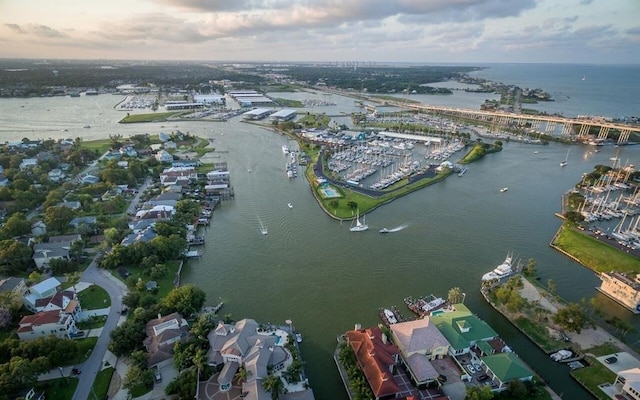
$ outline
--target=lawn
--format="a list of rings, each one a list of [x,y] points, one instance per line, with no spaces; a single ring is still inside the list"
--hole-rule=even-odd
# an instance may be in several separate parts
[[[611,400],[608,396],[598,388],[598,385],[605,383],[614,383],[616,376],[614,373],[592,357],[586,357],[591,365],[571,372],[571,375],[579,382],[588,389],[598,398],[604,400]]]
[[[88,338],[80,339],[77,340],[79,347],[78,353],[76,357],[72,359],[70,359],[68,365],[74,365],[79,364],[85,361],[90,355],[94,348],[98,338],[96,337],[92,337]]]
[[[135,266],[129,265],[126,267],[130,274],[130,278],[132,275],[136,280],[139,278],[146,283],[151,280],[155,280],[158,285],[158,292],[155,296],[159,299],[165,297],[174,287],[174,279],[178,270],[180,262],[179,260],[174,260],[166,263],[168,271],[167,275],[159,279],[152,279],[148,276],[142,273],[142,268],[136,265]],[[121,280],[126,283],[126,281],[115,271],[112,273]]]
[[[72,399],[78,384],[78,378],[60,378],[41,382],[36,387],[43,390],[46,392],[46,400],[67,400]]]
[[[94,382],[93,388],[93,392],[94,392],[98,399],[105,399],[107,395],[109,386],[114,372],[114,368],[106,368],[102,370],[98,373]]]
[[[585,350],[585,353],[589,353],[593,354],[597,357],[619,352],[621,350],[620,349],[611,343],[604,343],[602,344],[589,349]]]
[[[566,347],[566,343],[554,339],[550,337],[544,324],[537,323],[525,317],[519,317],[513,321],[515,325],[528,334],[535,343],[539,345],[545,352],[549,353],[557,350],[561,348]]]
[[[118,122],[121,123],[132,123],[155,122],[162,122],[167,121],[168,118],[179,115],[184,113],[184,111],[178,111],[176,112],[170,112],[152,113],[138,114],[128,115]]]
[[[586,267],[597,272],[602,272],[613,271],[624,272],[637,271],[640,264],[639,259],[625,252],[613,247],[577,230],[571,227],[566,222],[561,228],[553,243],[555,246],[576,258]]]
[[[108,294],[104,289],[96,285],[92,285],[84,290],[83,290],[78,293],[78,298],[80,302],[81,306],[83,310],[92,310],[110,307],[111,303],[110,298]]]
[[[100,316],[92,316],[87,319],[82,321],[78,321],[76,324],[77,328],[81,330],[87,330],[99,328],[104,326],[106,321],[106,316],[98,315]]]
[[[79,147],[88,149],[93,151],[98,150],[98,153],[101,155],[111,148],[111,139],[99,139],[101,140],[82,141]]]

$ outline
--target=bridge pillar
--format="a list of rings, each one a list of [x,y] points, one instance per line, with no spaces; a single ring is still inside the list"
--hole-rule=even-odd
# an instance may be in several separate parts
[[[554,132],[556,128],[556,123],[552,121],[547,121],[546,124],[545,133],[547,133]]]
[[[631,133],[631,130],[625,129],[623,129],[620,133],[620,135],[617,144],[627,143]]]
[[[605,139],[609,136],[608,135],[610,128],[606,126],[601,126],[598,135],[598,139]]]
[[[539,120],[532,120],[531,123],[531,127],[536,130],[539,130],[541,123],[541,121]]]
[[[561,134],[564,135],[571,136],[572,132],[572,124],[569,122],[565,122],[563,125]]]
[[[582,137],[587,136],[590,130],[591,126],[591,125],[586,124],[582,124],[580,127],[579,136]]]

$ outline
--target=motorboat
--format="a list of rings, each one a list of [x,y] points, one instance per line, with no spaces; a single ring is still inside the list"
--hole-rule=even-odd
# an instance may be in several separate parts
[[[363,221],[361,222],[359,218],[359,209],[356,215],[355,224],[350,227],[350,231],[353,232],[359,232],[368,230],[368,226],[365,222],[365,218],[363,216]]]
[[[389,229],[385,227],[385,228],[380,229],[379,232],[380,233],[389,233],[390,231]]]
[[[293,208],[293,204],[291,203],[289,203],[287,204],[288,208],[292,209]]]
[[[500,189],[500,192],[506,192],[508,189],[508,187],[504,187]]]
[[[507,255],[504,261],[493,270],[487,273],[482,276],[482,281],[486,281],[499,280],[511,276],[514,272],[512,268],[512,257],[509,255]]]
[[[390,310],[388,309],[384,309],[383,312],[385,317],[389,323],[390,324],[395,324],[398,322],[396,317],[394,313]]]
[[[295,334],[296,340],[299,344],[300,343],[303,341],[303,338],[301,333],[297,333]]]

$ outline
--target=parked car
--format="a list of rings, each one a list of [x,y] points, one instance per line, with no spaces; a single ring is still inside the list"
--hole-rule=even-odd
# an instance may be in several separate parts
[[[611,357],[607,357],[604,361],[608,364],[612,364],[617,362],[617,357],[613,356],[609,356]]]
[[[470,374],[474,374],[476,371],[474,367],[472,366],[474,365],[468,364],[466,367]]]
[[[160,372],[159,369],[156,369],[155,372],[155,382],[157,383],[162,381],[162,377]]]
[[[483,374],[479,376],[478,376],[477,380],[480,382],[483,382],[489,380],[489,376],[487,374]]]

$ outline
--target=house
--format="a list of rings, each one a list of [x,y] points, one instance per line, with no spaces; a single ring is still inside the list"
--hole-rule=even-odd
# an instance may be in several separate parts
[[[143,343],[148,353],[148,365],[150,368],[155,366],[160,367],[169,364],[173,362],[173,347],[175,343],[179,341],[183,343],[187,341],[189,328],[187,321],[178,313],[173,313],[165,316],[158,314],[158,318],[149,321],[146,325],[146,331],[147,337]]]
[[[233,378],[240,367],[244,367],[248,374],[247,380],[242,383],[243,399],[265,400],[271,399],[271,395],[264,390],[260,382],[269,374],[269,370],[278,371],[284,368],[284,363],[290,356],[287,350],[283,347],[287,340],[288,334],[283,331],[262,329],[254,319],[243,319],[234,324],[225,324],[220,322],[208,335],[210,347],[207,354],[208,364],[217,367],[223,365],[217,380],[221,391],[225,392],[231,388]]]
[[[618,395],[623,396],[624,399],[640,400],[640,368],[635,368],[619,371],[613,385]]]
[[[80,178],[80,182],[83,184],[96,184],[98,181],[99,183],[100,178],[94,175],[88,174],[86,174]]]
[[[508,383],[514,380],[529,381],[533,380],[533,373],[515,353],[511,352],[505,352],[483,357],[480,362],[482,370],[497,383],[497,388],[493,391],[499,391],[506,390]]]
[[[635,276],[630,276],[627,274],[613,271],[611,272],[602,272],[599,276],[602,281],[601,287],[596,288],[601,292],[636,314],[640,314],[640,274],[636,274]]]
[[[26,282],[24,278],[12,277],[8,277],[10,278],[0,279],[0,295],[5,295],[10,296],[21,301],[27,290]]]
[[[453,304],[453,311],[445,312],[429,317],[438,329],[448,341],[450,345],[449,351],[450,355],[455,356],[469,353],[474,348],[482,346],[481,342],[488,342],[498,337],[498,334],[485,322],[472,313],[467,307],[462,304]]]
[[[46,225],[43,221],[39,220],[32,224],[31,230],[32,236],[36,237],[39,236],[45,235],[47,231],[46,229]]]
[[[35,302],[31,303],[33,299],[32,297],[25,297],[25,307],[33,312],[39,312],[55,310],[62,311],[73,316],[75,320],[82,310],[78,299],[74,290],[65,290],[63,291],[58,291],[51,296],[43,298],[35,299]]]
[[[95,216],[85,216],[83,217],[77,217],[73,218],[70,222],[70,225],[76,228],[81,225],[83,224],[90,225],[96,225],[97,221],[97,217]]]
[[[55,168],[48,172],[48,179],[53,182],[59,182],[63,181],[66,177],[65,173],[60,169],[59,168]]]
[[[122,147],[119,149],[121,155],[129,157],[137,157],[138,153],[133,146],[129,145],[126,145]]]
[[[139,242],[147,243],[157,236],[157,234],[154,229],[155,221],[149,220],[144,220],[149,224],[145,228],[140,230],[136,230],[127,236],[121,241],[121,245],[126,246]],[[133,228],[138,228],[140,224],[138,224]]]
[[[23,317],[19,323],[17,334],[21,340],[32,340],[41,337],[51,336],[52,335],[61,338],[72,338],[78,331],[73,316],[62,311],[58,310],[50,310]]]
[[[27,168],[31,168],[37,165],[38,161],[36,158],[24,158],[26,159],[22,159],[21,164],[20,162],[19,168],[21,171],[27,169]]]
[[[60,206],[66,207],[73,210],[78,210],[82,208],[82,204],[78,201],[63,201],[57,204]]]
[[[163,163],[171,163],[173,160],[173,156],[165,150],[161,150],[156,153],[155,157],[158,162]]]
[[[381,329],[377,327],[361,329],[356,325],[356,329],[347,332],[345,336],[348,344],[353,350],[357,360],[357,363],[363,372],[376,400],[383,398],[395,398],[397,393],[401,392],[400,388],[393,377],[394,370],[399,360],[399,350],[397,346],[391,343]]]
[[[152,207],[157,206],[168,206],[175,207],[177,203],[182,197],[182,193],[170,192],[164,192],[151,199],[144,204]]]
[[[64,259],[69,260],[70,243],[39,243],[34,245],[32,258],[38,269],[48,268],[50,261],[54,259]]]
[[[54,295],[60,290],[61,286],[61,282],[54,277],[52,277],[30,287],[25,291],[24,300],[25,306],[31,310],[35,310],[35,304],[37,300],[46,298],[50,297]]]
[[[398,346],[402,361],[406,366],[409,373],[417,385],[426,384],[437,380],[439,374],[433,366],[430,361],[442,358],[448,354],[449,348],[449,343],[429,316],[424,318],[417,320],[398,323],[390,325],[391,335],[394,342]]]

